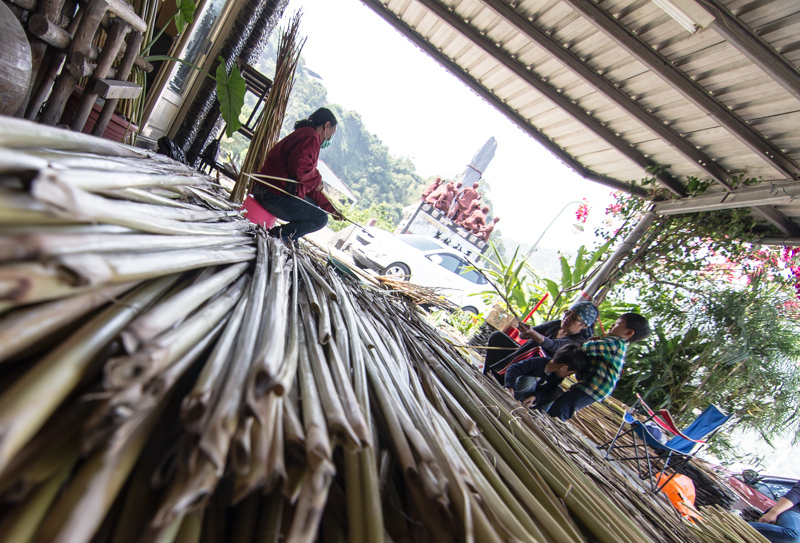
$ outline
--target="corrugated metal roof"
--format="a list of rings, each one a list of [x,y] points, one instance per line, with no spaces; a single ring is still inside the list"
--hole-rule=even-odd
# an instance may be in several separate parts
[[[685,197],[686,176],[718,180],[712,191],[727,191],[738,175],[762,179],[769,184],[797,186],[800,175],[800,33],[800,3],[795,0],[671,0],[700,29],[690,32],[659,6],[665,0],[493,0],[361,0],[584,177],[642,194],[641,188],[630,185],[644,177],[649,166],[665,167],[657,178],[676,195]],[[800,203],[785,199],[770,208],[757,207],[754,211],[786,237],[800,237]]]

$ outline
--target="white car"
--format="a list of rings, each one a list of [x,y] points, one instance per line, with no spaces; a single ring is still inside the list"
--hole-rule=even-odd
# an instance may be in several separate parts
[[[382,275],[395,276],[399,279],[408,280],[420,286],[440,289],[446,298],[466,311],[477,314],[486,312],[490,308],[479,294],[491,289],[486,279],[471,267],[464,255],[438,240],[431,237],[410,234],[394,235],[377,228],[366,227],[355,229],[345,250],[349,252],[359,267],[372,269]]]

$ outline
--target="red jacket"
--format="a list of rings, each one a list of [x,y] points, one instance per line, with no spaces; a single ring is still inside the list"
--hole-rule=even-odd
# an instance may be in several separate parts
[[[311,127],[303,127],[296,130],[280,141],[268,152],[266,159],[258,173],[260,174],[297,180],[297,183],[288,183],[284,181],[269,179],[265,181],[273,186],[302,198],[310,198],[321,208],[333,214],[338,217],[338,213],[323,193],[323,185],[322,178],[317,168],[321,142],[321,137],[317,130]],[[285,193],[273,189],[268,185],[263,185],[270,191],[279,194]]]

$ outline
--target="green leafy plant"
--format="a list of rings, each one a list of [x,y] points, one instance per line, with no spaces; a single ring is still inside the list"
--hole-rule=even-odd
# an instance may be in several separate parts
[[[216,81],[216,86],[221,115],[226,123],[226,134],[229,138],[241,127],[240,116],[243,107],[246,90],[246,85],[238,67],[234,63],[228,75],[223,56],[218,57],[219,65],[216,70],[216,77],[195,64],[180,58],[167,55],[152,55],[143,57],[147,62],[160,61],[175,61],[189,66],[197,70],[206,76]],[[166,30],[170,23],[174,23],[179,35],[183,32],[188,24],[193,22],[196,6],[193,0],[176,0],[176,12],[141,51],[142,56],[146,54]]]
[[[216,74],[216,85],[221,114],[226,123],[226,135],[229,137],[241,127],[241,123],[239,117],[244,104],[244,98],[246,91],[246,84],[237,66],[233,65],[230,75],[227,73],[223,57],[220,56]]]
[[[694,418],[692,411],[713,403],[734,416],[736,428],[756,430],[767,441],[789,429],[795,430],[800,419],[800,380],[795,369],[800,356],[800,328],[793,318],[782,313],[781,308],[787,297],[785,290],[762,274],[756,274],[749,285],[742,287],[721,287],[713,283],[695,285],[692,298],[676,299],[673,290],[664,289],[646,293],[641,297],[644,310],[652,315],[651,321],[655,332],[647,341],[632,344],[627,357],[626,368],[614,395],[624,401],[631,402],[639,391],[653,407],[668,407],[684,425]]]
[[[343,203],[337,203],[336,206],[347,218],[359,224],[365,225],[373,219],[376,219],[375,227],[380,228],[388,232],[392,232],[396,229],[395,212],[394,205],[384,202],[379,203],[374,203],[365,209],[359,208],[355,204]],[[350,225],[350,223],[343,221],[329,221],[328,226],[335,231],[339,231]]]
[[[579,290],[596,270],[595,267],[598,262],[608,250],[613,240],[609,240],[590,253],[585,246],[579,247],[574,261],[571,265],[566,256],[561,256],[561,278],[560,282],[547,278],[542,279],[546,290],[550,296],[545,320],[551,320],[558,317],[573,301],[571,294]]]
[[[483,258],[480,263],[487,266],[481,270],[510,303],[514,312],[523,317],[544,294],[543,289],[538,284],[538,278],[535,272],[529,265],[525,259],[519,255],[519,246],[515,251],[511,258],[506,261],[494,243],[490,241],[493,258]],[[494,298],[505,303],[492,287],[480,295]]]
[[[468,337],[481,327],[483,320],[471,312],[462,311],[459,308],[451,311],[439,310],[431,312],[428,319],[433,325],[439,327],[447,325],[451,326],[464,336]]]
[[[692,411],[714,403],[733,415],[736,428],[756,430],[768,441],[787,428],[796,428],[800,412],[796,365],[800,357],[800,332],[792,308],[796,306],[797,252],[765,247],[752,243],[765,232],[747,210],[723,210],[681,216],[659,217],[641,241],[618,266],[604,290],[610,298],[600,307],[603,319],[613,317],[603,307],[608,303],[622,307],[635,297],[638,312],[648,317],[654,333],[647,341],[632,344],[626,357],[626,366],[614,395],[625,402],[634,401],[636,392],[643,394],[653,407],[668,407],[684,425],[694,418]],[[602,240],[627,235],[650,204],[638,198],[617,194],[615,203],[608,208],[609,222],[597,232]],[[736,451],[725,450],[726,439],[714,440],[718,454],[729,455]],[[689,188],[699,193],[709,186],[708,182],[691,182]],[[735,186],[757,185],[759,180],[736,178]]]

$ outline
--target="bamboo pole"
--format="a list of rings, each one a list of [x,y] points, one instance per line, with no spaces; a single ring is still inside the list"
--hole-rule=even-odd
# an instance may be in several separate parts
[[[122,299],[120,304],[115,304],[90,321],[26,373],[0,396],[0,474],[4,470],[12,458],[36,432],[79,382],[93,355],[102,348],[144,307],[155,299],[174,283],[177,277],[167,276],[144,285]]]

